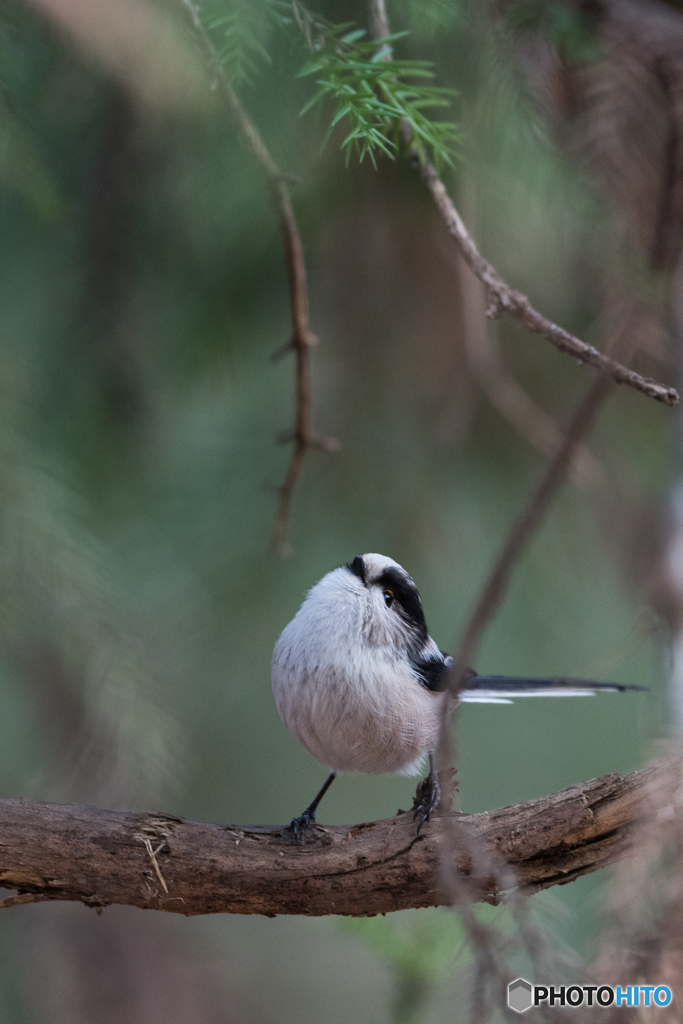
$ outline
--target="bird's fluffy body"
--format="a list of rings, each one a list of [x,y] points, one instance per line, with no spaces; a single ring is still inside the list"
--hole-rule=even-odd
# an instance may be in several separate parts
[[[391,558],[377,554],[366,554],[349,565],[329,572],[310,591],[296,616],[283,631],[275,646],[272,665],[272,684],[277,709],[285,725],[314,758],[332,770],[414,775],[421,771],[425,754],[437,746],[446,694],[426,689],[415,666],[421,663],[439,668],[445,665],[445,658],[427,632],[417,590],[409,574]]]
[[[436,750],[446,703],[455,703],[448,691],[450,660],[429,636],[417,588],[408,573],[392,559],[375,553],[356,557],[353,562],[327,574],[309,592],[301,608],[276,641],[272,665],[272,685],[277,708],[287,728],[317,760],[334,771],[419,774],[426,754]],[[510,704],[514,698],[540,696],[588,696],[600,691],[636,690],[640,687],[567,678],[538,679],[480,676],[468,669],[466,686],[458,692],[459,701]]]

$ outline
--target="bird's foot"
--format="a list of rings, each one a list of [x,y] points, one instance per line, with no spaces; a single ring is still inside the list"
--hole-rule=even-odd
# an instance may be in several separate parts
[[[442,777],[434,768],[418,785],[413,804],[414,819],[418,821],[418,835],[425,822],[429,821],[432,814],[445,802],[445,798],[452,798],[453,794],[457,789],[457,783],[455,779],[455,769],[451,768]]]
[[[292,819],[290,826],[293,832],[295,839],[298,839],[300,832],[306,829],[310,825],[315,823],[315,812],[310,807],[305,810],[301,816]]]
[[[441,788],[437,772],[430,772],[430,774],[418,784],[413,804],[414,820],[418,820],[418,835],[425,822],[429,821],[431,815],[439,806],[441,799]]]

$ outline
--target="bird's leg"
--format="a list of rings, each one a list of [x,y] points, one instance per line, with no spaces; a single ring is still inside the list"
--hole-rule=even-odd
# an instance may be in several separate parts
[[[429,752],[429,775],[418,784],[413,806],[414,812],[414,819],[419,819],[417,832],[419,833],[425,821],[429,821],[431,815],[438,807],[441,801],[441,787],[438,774],[434,762],[434,754]]]
[[[322,798],[337,775],[337,771],[331,771],[326,781],[314,799],[300,817],[292,819],[290,826],[297,838],[300,830],[315,822],[315,812]]]

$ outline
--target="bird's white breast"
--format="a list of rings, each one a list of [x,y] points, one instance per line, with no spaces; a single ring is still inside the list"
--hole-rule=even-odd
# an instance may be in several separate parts
[[[286,727],[318,761],[332,769],[342,771],[419,773],[425,753],[438,744],[444,695],[430,692],[421,685],[397,640],[394,623],[396,616],[385,615],[379,605],[375,608],[361,581],[344,568],[329,573],[311,590],[298,613],[281,634],[275,646],[272,665],[272,684],[277,709]]]

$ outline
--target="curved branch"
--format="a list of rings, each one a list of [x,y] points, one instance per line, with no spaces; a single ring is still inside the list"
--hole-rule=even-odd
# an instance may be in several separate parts
[[[404,120],[401,125],[402,136],[409,148],[412,164],[418,171],[431,195],[449,233],[469,268],[485,287],[487,302],[486,315],[493,320],[506,311],[528,331],[545,337],[560,351],[576,357],[579,362],[588,364],[607,373],[618,383],[625,383],[651,398],[670,406],[678,403],[679,396],[676,390],[635,372],[576,337],[538,312],[525,295],[509,286],[491,264],[482,256],[448,193],[433,164],[427,159],[423,159],[415,146],[410,143],[411,133],[410,127]],[[369,0],[369,20],[371,33],[378,41],[391,34],[384,0]]]
[[[441,892],[439,862],[449,831],[437,817],[418,837],[412,813],[399,812],[395,818],[351,826],[313,827],[298,844],[288,828],[219,826],[198,823],[170,815],[104,810],[81,806],[0,800],[0,885],[19,894],[0,902],[0,907],[45,900],[79,901],[97,908],[116,903],[192,915],[212,913],[329,915],[338,914],[362,916],[449,902]],[[528,893],[568,881],[620,859],[630,851],[636,833],[663,808],[671,805],[681,780],[682,760],[659,762],[625,777],[614,774],[574,786],[539,800],[476,815],[453,815],[457,835],[456,862],[463,877],[469,877],[468,898],[497,903],[512,886]]]
[[[678,403],[679,397],[677,390],[635,372],[576,337],[538,312],[524,294],[511,288],[479,251],[433,165],[428,160],[422,160],[413,146],[410,156],[431,194],[448,231],[468,266],[485,287],[487,296],[487,316],[494,319],[506,311],[528,331],[543,336],[560,351],[609,374],[618,383],[625,383],[651,398],[671,406]]]

